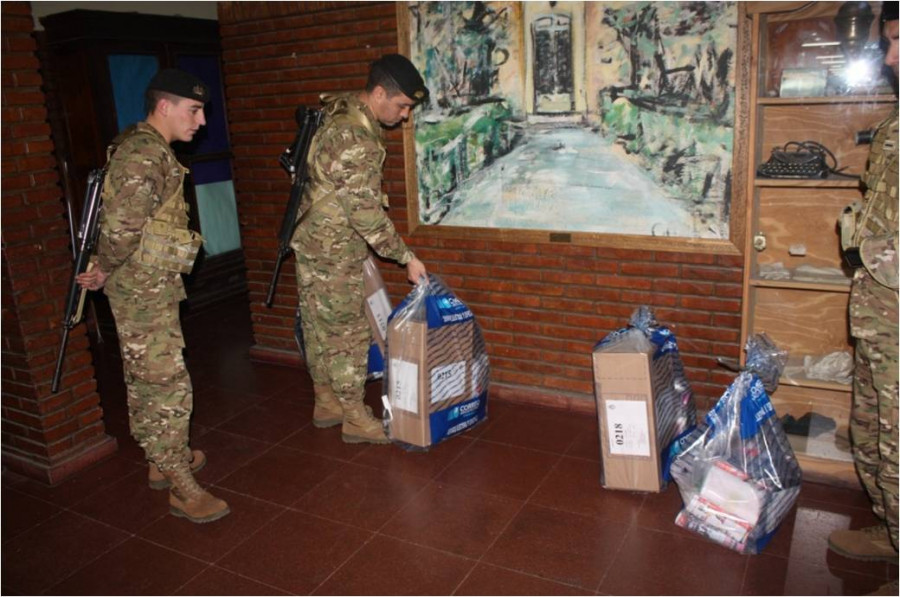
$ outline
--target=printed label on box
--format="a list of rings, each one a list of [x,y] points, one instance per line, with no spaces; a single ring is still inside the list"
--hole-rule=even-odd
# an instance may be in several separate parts
[[[447,365],[436,367],[431,370],[431,403],[435,403],[455,397],[464,393],[466,382],[466,365],[465,361],[458,361]]]
[[[391,310],[389,299],[385,289],[380,289],[366,298],[369,310],[378,327],[383,342],[387,336],[387,325]]]
[[[418,415],[418,364],[398,359],[391,359],[390,366],[391,401],[394,407],[413,413]]]
[[[650,437],[648,425],[647,407],[645,402],[632,400],[605,400],[607,434],[609,441],[609,450],[611,455],[634,456],[650,456]]]

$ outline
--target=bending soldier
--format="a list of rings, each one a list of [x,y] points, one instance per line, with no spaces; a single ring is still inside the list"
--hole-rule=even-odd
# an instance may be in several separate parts
[[[193,401],[191,381],[183,359],[184,342],[179,319],[179,302],[186,298],[181,274],[190,271],[202,240],[188,229],[187,207],[183,195],[184,169],[169,146],[172,141],[190,141],[205,122],[203,109],[209,93],[205,84],[191,74],[175,69],[165,69],[156,74],[145,92],[146,119],[118,135],[108,151],[108,172],[102,194],[104,206],[100,222],[100,235],[91,269],[75,278],[82,287],[91,290],[105,289],[116,323],[127,389],[130,431],[150,461],[149,484],[154,489],[171,488],[169,499],[172,514],[197,522],[209,522],[229,514],[229,506],[200,487],[192,475],[207,462],[203,452],[189,449],[189,427]]]
[[[406,266],[408,279],[414,283],[427,274],[424,265],[405,244],[384,211],[388,201],[382,190],[382,170],[386,153],[381,127],[392,127],[407,119],[414,106],[425,98],[428,92],[419,73],[407,58],[391,53],[372,63],[366,87],[362,92],[322,97],[324,118],[311,144],[308,161],[309,179],[301,205],[302,219],[290,243],[295,252],[299,302],[308,367],[314,382],[315,398],[313,425],[322,428],[342,424],[342,439],[349,443],[387,443],[382,424],[363,403],[371,332],[364,314],[363,264],[370,246],[377,254]]]

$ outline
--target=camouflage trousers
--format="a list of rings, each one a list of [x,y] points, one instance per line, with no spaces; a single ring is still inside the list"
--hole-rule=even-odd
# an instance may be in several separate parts
[[[147,286],[140,284],[138,288],[129,287],[133,280],[107,286],[107,294],[116,323],[127,393],[130,433],[145,452],[147,459],[164,471],[169,470],[184,461],[189,443],[189,427],[193,404],[192,387],[183,356],[184,342],[180,325],[178,305],[181,298],[164,288],[165,282],[162,275],[156,282],[156,292],[147,292]],[[150,288],[155,281],[149,280]]]
[[[364,297],[363,266],[361,261],[334,262],[311,259],[297,251],[296,270],[300,312],[308,370],[315,384],[331,387],[336,397],[345,401],[360,401],[364,400],[369,346],[372,339],[371,329],[365,316]]]
[[[888,526],[895,549],[898,538],[898,292],[878,284],[863,268],[855,274],[849,307],[851,332],[856,341],[853,399],[850,427],[854,459],[859,476],[873,504],[873,512]]]

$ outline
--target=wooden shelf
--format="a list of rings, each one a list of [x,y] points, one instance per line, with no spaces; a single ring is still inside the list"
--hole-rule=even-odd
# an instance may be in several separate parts
[[[779,385],[800,387],[845,392],[852,392],[852,385],[815,379],[811,379],[803,377],[783,377],[779,379]]]
[[[822,283],[802,282],[787,280],[771,280],[759,278],[753,278],[748,281],[751,286],[759,288],[779,288],[797,290],[806,290],[820,292],[828,292],[849,294],[851,289],[849,284]]]
[[[878,94],[876,95],[838,96],[816,97],[795,97],[783,98],[779,97],[775,98],[767,97],[758,98],[757,105],[786,106],[801,106],[813,104],[846,104],[869,103],[896,103],[896,98],[891,95]]]
[[[754,178],[754,185],[758,187],[783,187],[806,188],[846,188],[855,189],[859,188],[860,180],[857,178],[830,177],[825,179],[798,179]]]

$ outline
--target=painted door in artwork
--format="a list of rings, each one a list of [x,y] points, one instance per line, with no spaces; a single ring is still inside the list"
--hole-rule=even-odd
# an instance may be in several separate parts
[[[538,18],[531,24],[534,52],[534,100],[535,112],[541,114],[569,113],[574,109],[571,17],[564,15],[549,14]]]

